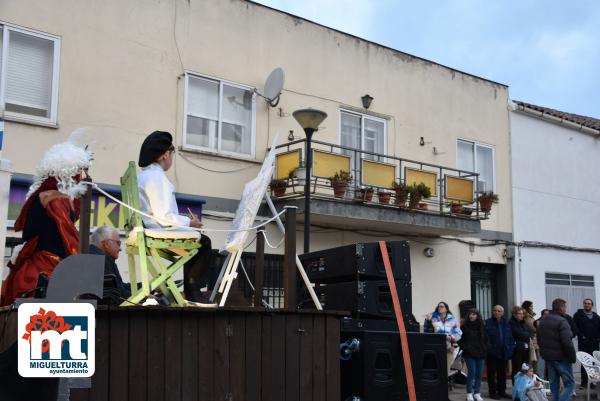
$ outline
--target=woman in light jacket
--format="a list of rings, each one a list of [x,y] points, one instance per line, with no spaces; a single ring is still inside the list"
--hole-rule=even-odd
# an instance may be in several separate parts
[[[455,316],[452,314],[446,302],[440,301],[437,306],[434,312],[427,315],[424,324],[424,332],[429,333],[446,334],[447,356],[447,367],[449,372],[453,361],[454,361],[454,350],[457,346],[457,342],[461,339],[462,334],[459,323]]]

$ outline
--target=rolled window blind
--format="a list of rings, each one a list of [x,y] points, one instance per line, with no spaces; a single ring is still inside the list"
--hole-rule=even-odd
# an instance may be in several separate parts
[[[53,41],[9,30],[9,43],[7,55],[6,87],[5,102],[26,108],[44,110],[47,118],[50,113],[53,57],[54,47]]]

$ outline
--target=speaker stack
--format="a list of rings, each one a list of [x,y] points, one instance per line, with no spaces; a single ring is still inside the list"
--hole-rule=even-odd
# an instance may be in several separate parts
[[[315,291],[325,309],[350,311],[352,317],[359,319],[376,319],[395,320],[392,300],[379,243],[360,243],[303,254],[300,259],[310,280],[314,285]],[[412,292],[409,241],[388,241],[386,244],[404,320],[408,331],[418,331],[419,327],[412,318]],[[310,303],[310,299],[304,291],[303,303]]]
[[[345,401],[408,401],[408,393],[406,377],[400,341],[396,323],[392,321],[374,320],[344,319],[341,332],[342,348],[342,355],[347,355],[341,363],[341,399]],[[410,357],[417,401],[448,401],[448,389],[446,361],[446,340],[444,335],[424,333],[407,333]],[[345,347],[349,347],[349,351],[343,352]]]
[[[408,401],[408,394],[398,327],[395,318],[391,293],[388,283],[379,242],[350,245],[308,253],[299,257],[320,301],[326,310],[342,310],[350,312],[351,317],[343,319],[341,337],[341,392],[343,401]],[[416,392],[418,401],[437,400],[447,400],[447,382],[445,336],[441,335],[419,333],[419,326],[412,314],[412,296],[410,246],[408,241],[387,241],[386,244],[407,333]],[[302,304],[308,305],[312,302],[305,290],[302,297]]]

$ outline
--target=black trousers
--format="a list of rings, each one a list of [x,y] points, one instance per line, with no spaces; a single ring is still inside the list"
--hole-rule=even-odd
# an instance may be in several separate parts
[[[521,369],[522,364],[525,363],[529,364],[529,349],[515,349],[513,355],[511,362],[512,366],[511,378],[514,385],[514,379],[516,375]]]
[[[184,265],[184,291],[187,300],[195,302],[201,302],[206,301],[206,295],[199,291],[204,287],[208,286],[209,290],[211,290],[216,280],[215,268],[211,265],[213,260],[212,253],[212,246],[210,238],[202,234],[200,240],[201,247],[198,253]]]
[[[493,357],[488,357],[486,361],[487,371],[487,375],[489,391],[490,395],[499,394],[504,394],[506,391],[506,374],[507,360],[497,358]]]
[[[582,351],[592,355],[594,351],[599,349],[598,344],[595,345],[581,344],[578,348],[579,351]],[[587,374],[584,367],[582,365],[581,367],[581,385],[585,387],[587,386],[588,378]]]

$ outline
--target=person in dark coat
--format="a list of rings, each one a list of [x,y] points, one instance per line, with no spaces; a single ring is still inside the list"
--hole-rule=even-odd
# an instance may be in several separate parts
[[[583,309],[579,309],[573,316],[573,320],[578,332],[578,350],[585,352],[591,355],[594,351],[599,349],[600,335],[600,317],[592,309],[594,305],[593,300],[589,298],[583,299]],[[587,388],[588,377],[583,366],[581,368],[581,386]]]
[[[467,393],[467,401],[482,401],[480,390],[485,360],[487,353],[488,340],[483,320],[479,311],[475,309],[471,309],[468,313],[465,323],[461,326],[462,336],[458,343],[462,351],[462,356],[467,364],[468,372],[466,389]]]
[[[512,357],[512,370],[511,377],[514,385],[514,378],[519,371],[523,363],[530,364],[529,357],[529,352],[530,342],[533,334],[528,328],[524,319],[525,311],[521,306],[514,306],[512,309],[512,316],[510,320],[510,325],[513,337],[515,341],[515,348]]]
[[[506,398],[511,399],[510,395],[506,394],[506,374],[507,362],[511,359],[514,348],[514,341],[509,323],[504,317],[504,307],[497,305],[493,307],[492,313],[493,317],[486,320],[485,324],[486,332],[489,342],[486,361],[487,369],[487,374],[490,398],[495,399]]]
[[[571,330],[572,334],[572,338],[579,336],[579,331],[573,319],[569,314],[565,313],[563,316],[567,321]]]
[[[121,249],[121,243],[119,233],[116,229],[105,226],[101,226],[95,230],[91,237],[89,250],[91,254],[101,255],[105,255],[105,265],[104,274],[105,278],[110,277],[115,285],[108,294],[105,287],[105,294],[104,299],[107,304],[120,304],[131,295],[131,289],[129,283],[124,283],[121,276],[115,261],[117,259]]]
[[[542,379],[547,380],[547,370],[545,364],[545,362],[543,358],[539,352],[539,343],[538,345],[538,374]],[[540,321],[550,313],[550,309],[544,309],[540,312],[540,316],[534,323],[534,325],[536,329],[536,333],[537,333],[537,329]]]
[[[560,401],[566,401],[570,400],[575,386],[572,364],[576,362],[576,355],[574,346],[572,340],[572,331],[567,321],[564,317],[566,310],[566,303],[563,299],[557,298],[552,303],[552,312],[540,321],[538,325],[537,335],[541,355],[545,360],[548,373],[553,400]],[[563,383],[563,392],[559,393],[561,378]]]

